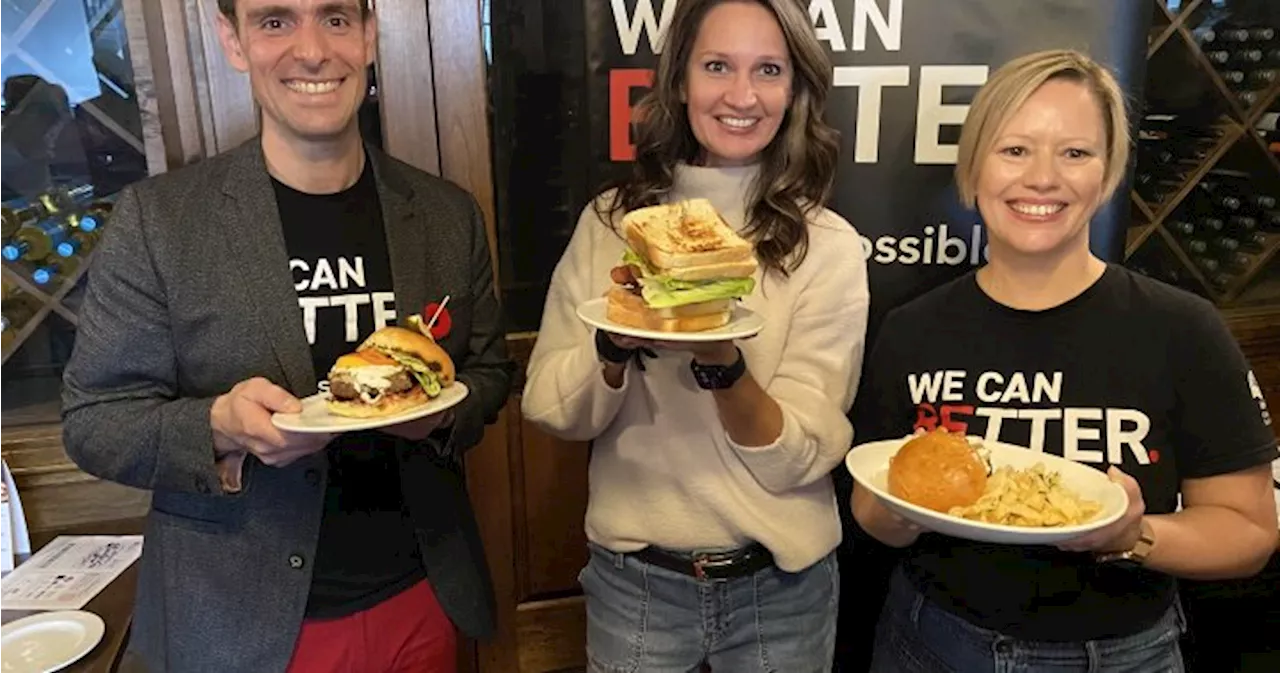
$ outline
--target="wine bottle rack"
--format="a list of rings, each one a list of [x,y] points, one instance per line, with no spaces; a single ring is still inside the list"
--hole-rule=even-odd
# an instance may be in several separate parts
[[[1218,221],[1216,211],[1203,218],[1205,199],[1221,199],[1214,186],[1243,183],[1262,196],[1280,197],[1280,162],[1256,128],[1280,96],[1280,26],[1275,25],[1280,9],[1271,10],[1262,3],[1250,4],[1245,13],[1233,15],[1231,2],[1154,0],[1154,14],[1147,51],[1148,64],[1145,102],[1139,113],[1141,120],[1131,201],[1133,220],[1126,237],[1125,263],[1147,273],[1153,265],[1164,270],[1153,275],[1196,291],[1224,308],[1238,304],[1258,280],[1276,270],[1275,257],[1280,248],[1280,228],[1265,218],[1229,217],[1233,230],[1202,230],[1199,235],[1221,236],[1238,245],[1237,236],[1247,235],[1252,248],[1245,252],[1223,246],[1234,263],[1233,272],[1206,270],[1220,260],[1190,253],[1188,239],[1171,228],[1194,214],[1201,222]],[[1193,155],[1142,152],[1153,131],[1165,140],[1151,142],[1145,147],[1198,147]],[[1274,296],[1261,298],[1280,303],[1280,284],[1274,282]],[[1186,91],[1194,91],[1194,100],[1178,99]],[[1280,215],[1280,208],[1259,206]],[[1173,170],[1173,178],[1156,178]],[[1150,264],[1153,258],[1164,258],[1158,265]],[[1261,299],[1253,292],[1250,303]]]
[[[15,270],[6,262],[0,270],[4,281],[12,284],[38,302],[41,306],[17,330],[12,339],[5,343],[0,364],[7,362],[21,347],[51,313],[55,313],[74,326],[78,324],[78,319],[73,310],[63,304],[63,300],[77,285],[89,267],[93,253],[84,256],[75,272],[61,279],[60,285],[51,293],[41,289],[22,274]]]

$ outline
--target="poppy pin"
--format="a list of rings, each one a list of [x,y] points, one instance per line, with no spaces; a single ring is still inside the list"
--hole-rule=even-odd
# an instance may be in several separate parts
[[[438,341],[444,338],[450,333],[452,326],[452,318],[446,306],[448,302],[448,296],[441,302],[431,302],[426,305],[421,314],[428,322],[431,337]]]

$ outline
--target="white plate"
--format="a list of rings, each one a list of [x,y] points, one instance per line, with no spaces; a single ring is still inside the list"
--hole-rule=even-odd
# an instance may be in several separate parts
[[[76,610],[50,612],[32,615],[4,625],[0,630],[0,670],[4,673],[47,673],[60,670],[90,653],[103,637],[105,629],[104,621],[98,615],[85,611]]]
[[[424,405],[393,416],[374,418],[353,418],[340,416],[329,413],[325,404],[330,396],[326,393],[320,393],[301,400],[304,409],[299,413],[291,414],[277,413],[272,416],[272,424],[283,430],[304,433],[336,433],[379,428],[414,420],[442,412],[456,405],[468,396],[469,390],[462,382],[456,380],[450,386],[443,388],[439,396]]]
[[[596,298],[583,303],[577,310],[578,317],[591,326],[616,334],[644,339],[665,341],[698,342],[728,341],[747,338],[758,334],[765,326],[762,316],[736,303],[729,323],[719,328],[696,332],[669,332],[648,330],[617,324],[607,319],[607,298]]]
[[[1099,502],[1103,510],[1092,520],[1080,525],[1045,528],[1038,528],[992,524],[953,516],[918,506],[889,494],[887,484],[889,460],[910,437],[899,439],[873,442],[854,447],[846,456],[846,467],[858,484],[872,491],[890,510],[932,531],[970,540],[1007,544],[1052,544],[1074,538],[1114,522],[1123,514],[1128,505],[1128,498],[1122,487],[1110,481],[1104,473],[1089,466],[1014,445],[998,442],[982,442],[987,449],[994,469],[1007,465],[1017,469],[1029,468],[1039,462],[1047,469],[1061,473],[1062,484],[1082,498]]]

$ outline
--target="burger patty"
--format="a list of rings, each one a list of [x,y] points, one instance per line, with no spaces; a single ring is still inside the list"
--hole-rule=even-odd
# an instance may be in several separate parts
[[[345,377],[336,377],[330,383],[330,392],[334,398],[341,400],[352,400],[360,398],[358,387],[353,381]],[[410,390],[414,384],[413,379],[406,370],[397,373],[390,378],[390,386],[382,393],[387,394],[401,393]],[[371,389],[371,393],[377,392]]]

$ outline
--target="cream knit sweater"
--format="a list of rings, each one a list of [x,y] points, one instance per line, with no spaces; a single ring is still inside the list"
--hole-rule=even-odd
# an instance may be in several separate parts
[[[770,446],[737,446],[723,429],[712,394],[697,387],[689,370],[689,354],[669,351],[646,361],[644,372],[631,364],[620,390],[607,386],[594,347],[592,330],[575,315],[578,304],[604,294],[611,285],[609,270],[620,261],[625,243],[587,207],[553,276],[524,391],[522,410],[527,419],[554,435],[571,440],[594,440],[590,466],[586,535],[591,541],[617,552],[633,552],[649,545],[684,551],[736,548],[755,540],[770,549],[782,570],[799,571],[818,561],[837,546],[842,532],[829,471],[841,463],[852,442],[852,430],[845,414],[853,399],[862,362],[869,297],[863,248],[855,229],[832,211],[822,210],[809,225],[810,243],[807,259],[789,278],[757,276],[757,288],[743,303],[764,318],[767,326],[757,337],[740,342],[749,372],[782,408],[783,432]],[[680,166],[671,199],[707,197],[734,228],[742,229],[746,194],[757,168],[713,168]]]

